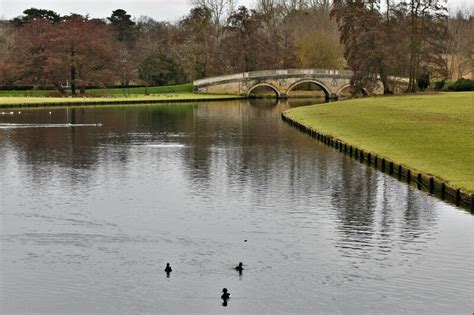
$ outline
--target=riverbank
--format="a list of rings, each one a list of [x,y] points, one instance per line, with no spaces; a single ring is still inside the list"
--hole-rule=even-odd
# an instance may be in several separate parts
[[[405,180],[410,183],[446,198],[451,197],[468,207],[472,207],[472,197],[474,193],[474,121],[474,92],[428,95],[370,98],[351,100],[292,109],[285,112],[283,117],[298,127],[339,150],[348,152],[364,162],[371,164]]]
[[[96,105],[119,104],[141,104],[164,103],[189,102],[208,101],[218,101],[236,99],[240,99],[240,96],[232,95],[215,95],[191,93],[178,93],[172,94],[167,93],[163,94],[159,94],[146,96],[145,95],[124,97],[86,97],[82,98],[78,97],[73,98],[69,97],[0,97],[0,108],[33,107],[56,106],[67,106]]]

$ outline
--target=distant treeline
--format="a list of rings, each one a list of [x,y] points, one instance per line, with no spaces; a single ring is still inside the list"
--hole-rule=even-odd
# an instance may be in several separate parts
[[[379,77],[384,81],[388,74],[410,77],[410,90],[423,89],[426,81],[433,77],[440,79],[458,78],[473,69],[473,17],[461,15],[449,18],[443,3],[430,1],[387,2],[382,10],[378,1],[337,0],[332,3],[327,0],[258,0],[254,9],[234,6],[232,0],[195,0],[194,5],[188,14],[176,23],[160,22],[148,17],[133,18],[122,9],[115,10],[106,19],[94,19],[76,14],[62,16],[53,11],[33,8],[24,11],[22,16],[0,23],[0,86],[24,85],[53,87],[62,92],[69,88],[74,94],[90,86],[99,87],[136,84],[148,86],[178,84],[206,77],[247,71],[296,68],[321,68],[350,69],[354,71],[353,86],[368,86]],[[390,86],[386,83],[386,92],[390,93]]]

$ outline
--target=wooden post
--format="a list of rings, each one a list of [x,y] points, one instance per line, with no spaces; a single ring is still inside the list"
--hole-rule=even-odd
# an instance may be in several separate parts
[[[394,172],[394,166],[393,162],[390,162],[389,167],[389,174],[392,176]]]
[[[402,165],[400,164],[398,168],[398,179],[401,180],[402,174]]]
[[[474,215],[474,194],[471,194],[471,213],[473,213]]]
[[[417,178],[417,187],[420,191],[422,188],[422,177],[421,173],[418,173]]]
[[[386,159],[382,158],[382,172],[385,173],[385,160]]]
[[[432,177],[430,177],[429,186],[430,194],[434,194],[434,178]]]
[[[369,152],[367,156],[367,161],[369,167],[371,164],[371,155]]]
[[[410,184],[411,182],[411,171],[409,168],[407,171],[407,183]]]

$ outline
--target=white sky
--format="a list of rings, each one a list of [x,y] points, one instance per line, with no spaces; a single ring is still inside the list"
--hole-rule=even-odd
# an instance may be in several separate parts
[[[120,8],[124,9],[135,18],[142,16],[149,16],[157,20],[174,22],[188,13],[191,6],[189,0],[0,0],[0,19],[9,19],[21,15],[23,10],[33,7],[52,10],[62,15],[71,13],[88,14],[92,17],[103,18],[111,15],[112,10]],[[472,11],[474,4],[474,0],[448,0],[449,8],[454,9],[459,8]],[[238,0],[236,4],[253,7],[255,0]]]

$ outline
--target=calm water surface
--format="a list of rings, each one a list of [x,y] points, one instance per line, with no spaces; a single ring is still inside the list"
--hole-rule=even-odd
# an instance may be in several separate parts
[[[63,109],[24,110],[19,114],[0,116],[0,206],[1,234],[0,313],[99,313],[103,314],[138,313],[451,313],[470,314],[474,311],[474,217],[464,211],[439,201],[360,164],[320,144],[283,123],[278,114],[296,103],[245,102]],[[68,124],[103,123],[102,127],[57,127],[9,125],[4,124]],[[225,309],[219,298],[223,287],[227,287],[233,296]],[[240,277],[233,268],[241,260],[247,266]],[[163,271],[167,261],[174,269],[169,279]]]

